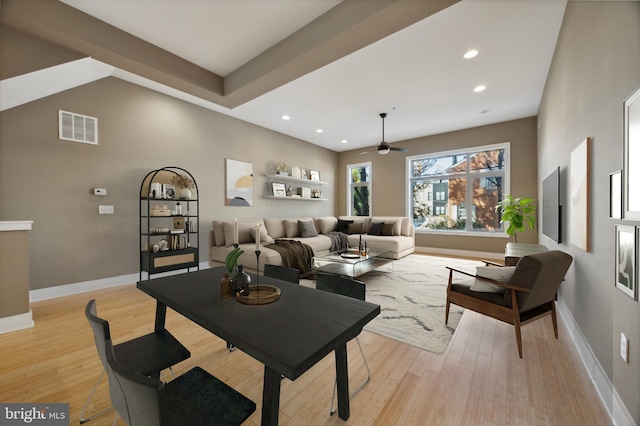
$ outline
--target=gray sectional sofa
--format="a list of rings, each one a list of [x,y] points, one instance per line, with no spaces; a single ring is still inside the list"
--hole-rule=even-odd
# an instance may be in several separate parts
[[[237,236],[239,247],[245,251],[237,262],[248,269],[261,271],[265,263],[282,265],[282,257],[278,251],[264,247],[278,239],[291,239],[303,242],[311,247],[316,256],[329,253],[335,241],[328,234],[339,229],[347,235],[349,246],[357,248],[360,238],[367,243],[368,248],[379,249],[391,252],[395,260],[414,252],[415,245],[415,229],[409,217],[378,216],[369,217],[355,216],[344,216],[334,217],[322,217],[246,219],[238,220]],[[228,252],[232,250],[235,237],[235,220],[214,220],[211,238],[211,262],[213,266],[223,265]],[[261,243],[260,266],[256,265],[255,246],[255,229],[260,224]]]

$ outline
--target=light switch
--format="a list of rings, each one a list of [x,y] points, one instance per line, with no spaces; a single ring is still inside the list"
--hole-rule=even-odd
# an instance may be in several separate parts
[[[114,206],[112,205],[100,205],[99,208],[99,214],[114,214]]]
[[[628,363],[628,357],[629,353],[628,340],[624,334],[625,333],[621,333],[620,354],[624,361]]]
[[[107,189],[105,188],[94,188],[93,190],[93,194],[99,196],[106,196],[107,194]]]

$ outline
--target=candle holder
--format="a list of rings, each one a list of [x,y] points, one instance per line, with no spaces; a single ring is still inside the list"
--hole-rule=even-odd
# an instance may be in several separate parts
[[[256,286],[257,304],[261,304],[259,302],[260,291],[259,290],[259,276],[260,278],[259,269],[259,260],[261,252],[261,250],[255,250],[256,260]]]

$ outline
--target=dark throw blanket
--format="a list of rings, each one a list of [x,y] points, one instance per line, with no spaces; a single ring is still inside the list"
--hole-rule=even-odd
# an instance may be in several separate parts
[[[308,245],[294,240],[276,239],[274,243],[265,245],[265,247],[278,251],[282,258],[282,265],[286,267],[298,269],[300,272],[300,277],[305,278],[313,275],[313,272],[311,264],[313,255],[313,249]]]
[[[330,251],[333,252],[341,250],[346,249],[348,245],[348,239],[347,234],[337,231],[332,231],[326,234],[331,240],[331,247]]]

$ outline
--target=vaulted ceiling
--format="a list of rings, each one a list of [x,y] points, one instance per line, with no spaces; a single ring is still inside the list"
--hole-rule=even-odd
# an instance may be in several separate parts
[[[2,0],[2,23],[82,53],[89,58],[4,80],[0,84],[0,109],[6,109],[52,93],[108,76],[118,77],[196,104],[339,152],[378,145],[381,138],[380,112],[387,112],[385,140],[392,142],[536,115],[566,6],[566,0],[137,0],[32,0],[28,1]],[[466,60],[463,55],[471,49],[478,51],[476,56]],[[484,91],[473,90],[484,85]]]

